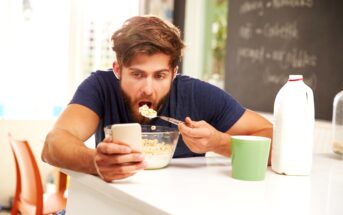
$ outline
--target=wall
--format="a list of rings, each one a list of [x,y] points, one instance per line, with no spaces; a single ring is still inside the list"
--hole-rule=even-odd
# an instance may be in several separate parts
[[[316,120],[315,123],[314,140],[313,153],[332,153],[331,145],[332,143],[332,126],[331,121],[320,120]],[[273,114],[265,112],[258,112],[270,121],[273,122]]]

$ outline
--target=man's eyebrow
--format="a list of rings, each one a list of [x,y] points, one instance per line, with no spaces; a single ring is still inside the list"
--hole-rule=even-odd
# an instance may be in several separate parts
[[[132,67],[127,68],[132,71],[147,72],[138,68]],[[153,73],[163,72],[167,72],[171,71],[168,69],[161,69],[159,70],[153,71]]]

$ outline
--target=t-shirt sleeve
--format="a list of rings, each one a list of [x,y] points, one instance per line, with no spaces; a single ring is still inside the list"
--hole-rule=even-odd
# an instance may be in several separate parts
[[[100,117],[103,115],[103,108],[102,91],[100,87],[99,81],[97,78],[96,73],[92,73],[89,77],[82,82],[77,89],[71,101],[70,100],[70,104],[79,104],[84,106],[87,107],[92,110]]]
[[[220,131],[225,132],[233,126],[243,114],[245,112],[245,108],[236,100],[228,93],[221,89],[217,87],[202,81],[196,84],[195,96],[196,106],[200,115],[200,116],[204,116],[205,120],[213,126]]]

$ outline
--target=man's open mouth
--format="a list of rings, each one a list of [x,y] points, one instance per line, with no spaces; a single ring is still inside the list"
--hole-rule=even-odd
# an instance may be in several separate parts
[[[146,101],[142,101],[138,103],[139,107],[142,107],[140,106],[147,105],[150,109],[152,106],[152,102]]]

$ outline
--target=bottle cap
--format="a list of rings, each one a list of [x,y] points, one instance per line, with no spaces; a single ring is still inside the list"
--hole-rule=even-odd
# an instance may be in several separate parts
[[[289,75],[289,80],[287,81],[298,81],[303,80],[303,75]]]

